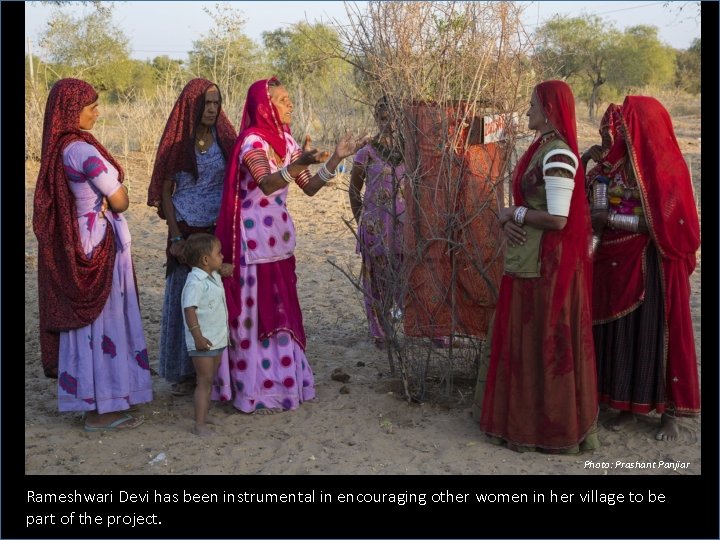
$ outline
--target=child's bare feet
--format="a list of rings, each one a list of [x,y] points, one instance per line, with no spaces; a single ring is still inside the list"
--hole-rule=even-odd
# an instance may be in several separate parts
[[[205,425],[201,425],[195,424],[194,428],[190,431],[196,435],[202,437],[209,437],[214,435],[214,432]]]

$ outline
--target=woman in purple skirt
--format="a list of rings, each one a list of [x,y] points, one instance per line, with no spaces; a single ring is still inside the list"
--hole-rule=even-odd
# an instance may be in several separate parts
[[[356,154],[352,168],[349,198],[353,214],[358,227],[358,251],[362,256],[361,282],[364,290],[364,300],[369,329],[377,347],[383,347],[394,315],[398,315],[402,306],[399,274],[402,254],[402,233],[405,214],[405,203],[403,192],[405,174],[400,137],[395,131],[387,98],[383,97],[375,105],[374,115],[378,128],[378,134]],[[360,194],[365,184],[364,197]]]
[[[60,412],[85,412],[85,431],[130,429],[141,425],[143,417],[127,413],[131,406],[152,400],[152,381],[141,320],[131,253],[131,238],[127,222],[122,213],[128,208],[129,200],[123,181],[123,169],[90,132],[99,116],[97,93],[89,83],[76,79],[62,79],[54,85],[48,97],[44,122],[41,166],[35,190],[33,228],[38,240],[38,283],[40,332],[42,363],[46,376],[58,379],[58,403]]]

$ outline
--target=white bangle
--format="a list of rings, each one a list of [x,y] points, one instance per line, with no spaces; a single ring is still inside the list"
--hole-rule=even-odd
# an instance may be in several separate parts
[[[550,214],[564,217],[568,217],[570,208],[571,200],[574,189],[574,180],[570,178],[555,176],[549,176],[544,176],[546,194],[547,210]]]
[[[525,216],[529,208],[522,206],[518,206],[515,210],[513,214],[513,220],[517,225],[521,226],[524,224]]]
[[[286,165],[285,167],[281,168],[279,171],[282,177],[288,184],[292,183],[294,179],[290,173]]]
[[[320,167],[317,173],[321,180],[326,183],[337,175],[337,173],[331,173],[327,167],[327,162]]]

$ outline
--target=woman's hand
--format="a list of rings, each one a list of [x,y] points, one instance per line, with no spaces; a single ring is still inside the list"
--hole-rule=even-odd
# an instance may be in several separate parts
[[[594,233],[598,234],[602,233],[607,224],[609,215],[607,210],[595,209],[591,211],[591,215],[592,227]]]
[[[228,277],[232,276],[234,269],[234,265],[230,263],[222,263],[222,264],[218,272],[219,273],[221,277]]]
[[[522,227],[517,225],[514,221],[510,220],[505,222],[503,226],[503,231],[505,235],[509,245],[513,247],[521,245],[525,243],[526,234]]]
[[[581,155],[581,159],[584,165],[591,159],[596,163],[600,164],[605,156],[605,152],[601,145],[594,145]]]
[[[171,242],[169,250],[170,254],[174,257],[178,259],[178,261],[184,264],[185,260],[183,256],[183,251],[185,243],[185,239],[173,242]]]
[[[320,151],[316,148],[312,148],[310,135],[306,135],[302,149],[303,151],[302,155],[293,162],[292,165],[299,165],[305,167],[326,161],[330,155],[328,151]]]
[[[512,206],[504,208],[500,211],[499,218],[501,227],[507,222],[513,220],[514,214],[517,207],[515,206]]]
[[[337,142],[335,150],[335,155],[341,160],[354,154],[369,142],[373,137],[369,135],[359,138],[355,138],[350,134],[348,133]]]

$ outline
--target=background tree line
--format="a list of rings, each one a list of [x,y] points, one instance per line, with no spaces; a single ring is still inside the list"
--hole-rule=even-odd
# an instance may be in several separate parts
[[[186,60],[176,60],[163,55],[144,61],[131,58],[130,41],[113,21],[113,2],[94,2],[95,8],[89,15],[75,17],[64,12],[60,1],[39,41],[40,48],[33,56],[26,54],[26,120],[41,114],[47,93],[56,80],[70,76],[85,79],[100,91],[106,103],[122,105],[137,103],[154,104],[169,108],[183,85],[192,77],[204,77],[218,83],[223,93],[227,110],[234,122],[238,123],[247,87],[256,79],[275,74],[291,89],[296,105],[296,120],[293,130],[314,133],[317,138],[330,138],[349,126],[350,118],[369,121],[369,106],[377,96],[371,96],[362,70],[363,58],[352,58],[346,32],[327,24],[300,22],[287,28],[263,33],[261,43],[256,43],[245,34],[245,21],[241,12],[225,3],[204,11],[215,21],[214,28],[194,41]],[[701,48],[699,37],[687,50],[675,49],[661,42],[656,27],[644,25],[618,30],[609,22],[597,16],[580,18],[560,17],[547,22],[528,36],[532,52],[524,62],[529,74],[537,78],[562,78],[572,85],[578,99],[587,102],[590,118],[594,118],[600,103],[621,99],[626,94],[646,87],[693,94],[700,94]]]

